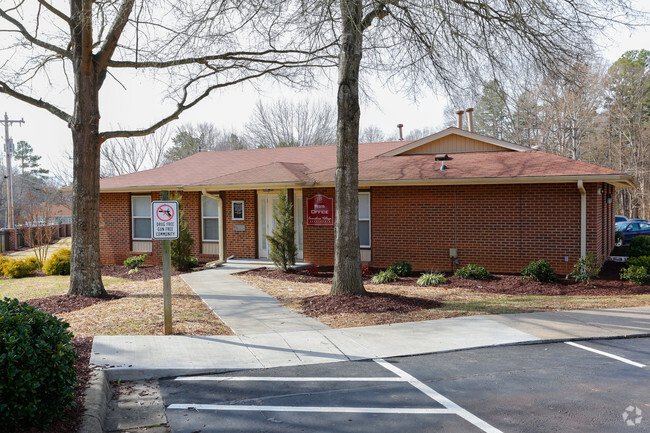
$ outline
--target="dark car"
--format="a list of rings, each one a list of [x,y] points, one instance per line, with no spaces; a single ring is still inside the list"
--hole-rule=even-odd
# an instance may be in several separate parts
[[[615,215],[615,223],[626,221],[629,219],[625,216],[619,215]]]
[[[650,224],[646,221],[647,222],[635,221],[626,221],[622,222],[619,222],[615,224],[616,231],[621,232],[623,237],[616,240],[616,246],[629,245],[631,238],[641,235],[650,235]]]

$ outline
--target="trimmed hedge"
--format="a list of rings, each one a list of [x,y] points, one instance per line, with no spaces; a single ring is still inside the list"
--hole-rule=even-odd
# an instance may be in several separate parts
[[[71,250],[66,248],[67,249],[61,249],[52,254],[48,260],[45,263],[43,267],[43,272],[49,275],[70,275],[70,262]]]

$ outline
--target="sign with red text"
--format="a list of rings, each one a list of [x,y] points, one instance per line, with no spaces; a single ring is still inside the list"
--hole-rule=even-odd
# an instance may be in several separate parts
[[[321,194],[317,194],[307,199],[307,226],[333,226],[334,222],[334,199]]]
[[[152,201],[152,238],[155,240],[170,240],[177,239],[179,230],[178,213],[178,201]]]

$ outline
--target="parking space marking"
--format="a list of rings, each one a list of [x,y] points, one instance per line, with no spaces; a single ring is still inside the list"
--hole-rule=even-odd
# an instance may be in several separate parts
[[[502,432],[458,405],[431,388],[406,372],[400,369],[394,365],[383,359],[374,359],[375,362],[404,379],[413,386],[435,401],[442,405],[453,413],[459,416],[487,433],[502,433]]]
[[[565,343],[574,347],[578,348],[605,356],[640,368],[645,368],[646,365],[632,361],[628,359],[606,352],[595,349],[585,346],[572,342],[565,342]]]
[[[335,413],[361,413],[384,414],[455,414],[456,412],[449,409],[419,408],[391,408],[369,407],[334,407],[312,406],[273,406],[251,405],[229,405],[207,404],[170,404],[167,409],[194,410],[199,411],[203,410],[224,411],[256,411],[279,412],[312,412]]]
[[[227,377],[209,377],[193,376],[191,377],[178,377],[173,380],[178,381],[214,381],[218,382],[235,381],[249,381],[272,382],[406,382],[405,379],[398,377],[361,377],[357,378],[353,377],[261,377],[249,376]]]

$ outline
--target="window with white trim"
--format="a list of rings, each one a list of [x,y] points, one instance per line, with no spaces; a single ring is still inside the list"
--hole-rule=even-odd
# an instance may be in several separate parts
[[[358,194],[359,198],[359,211],[358,220],[359,236],[360,246],[369,248],[371,245],[371,238],[370,234],[371,225],[370,218],[371,220],[370,193],[368,192],[361,192]]]
[[[132,221],[132,240],[151,240],[151,196],[132,196],[131,199]]]
[[[219,242],[219,201],[207,196],[202,196],[202,240],[209,242]]]

